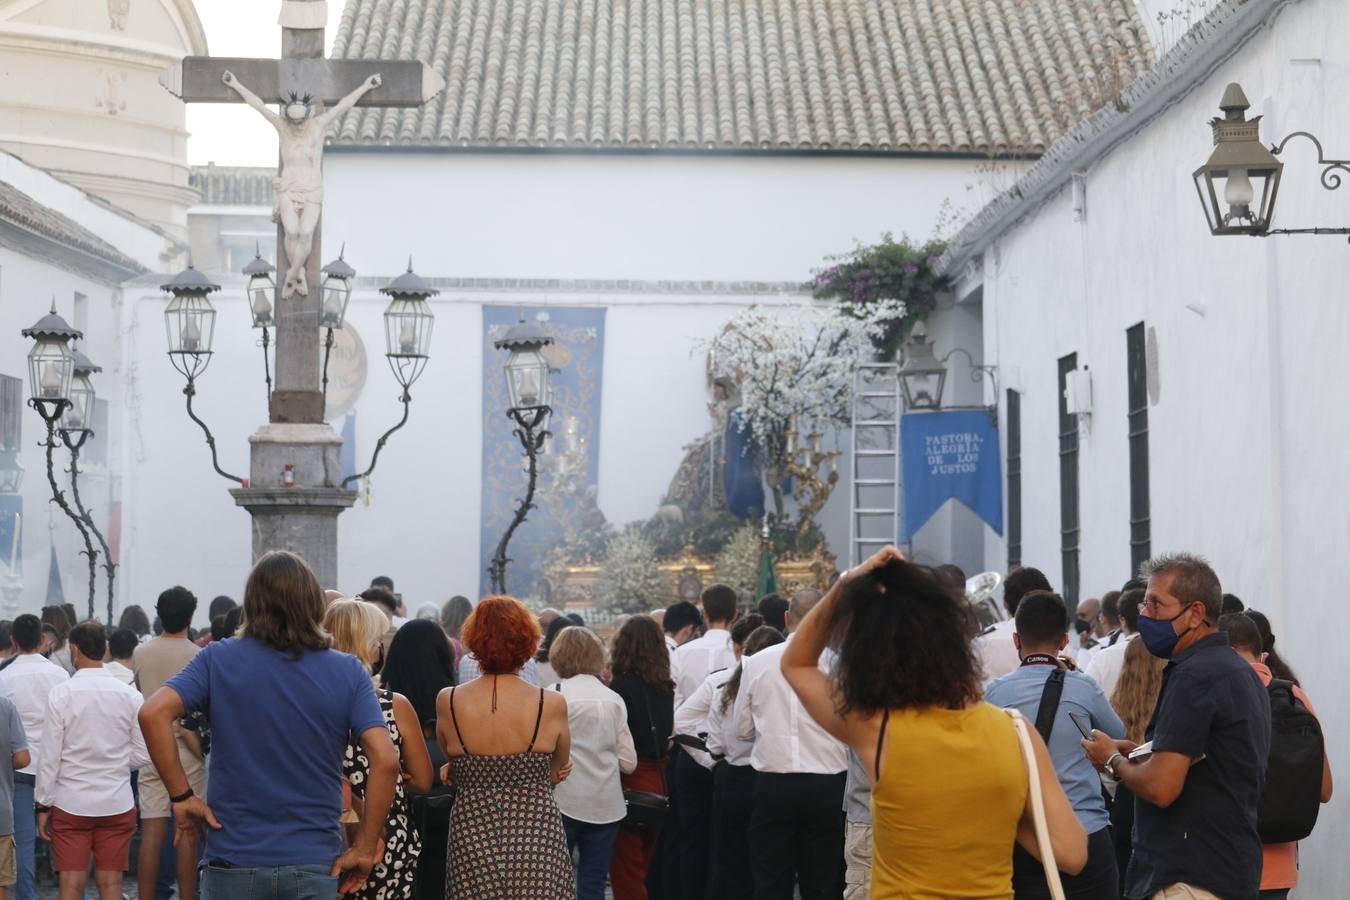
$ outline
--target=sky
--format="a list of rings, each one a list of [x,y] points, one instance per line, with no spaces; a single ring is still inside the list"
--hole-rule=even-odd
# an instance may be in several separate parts
[[[258,114],[243,105],[191,104],[187,109],[188,151],[190,165],[201,165],[213,162],[220,165],[274,166],[277,161],[277,144],[275,132]],[[194,0],[206,33],[210,52],[212,56],[277,57],[280,51],[280,30],[276,23],[280,3],[275,0]],[[327,35],[330,48],[346,0],[329,0],[329,27]]]

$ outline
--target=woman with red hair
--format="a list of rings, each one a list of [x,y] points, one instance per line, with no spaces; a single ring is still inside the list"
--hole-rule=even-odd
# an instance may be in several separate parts
[[[448,759],[457,791],[451,814],[446,887],[446,897],[502,898],[552,900],[575,897],[575,880],[562,820],[551,789],[571,772],[567,705],[563,695],[530,685],[520,677],[520,670],[537,650],[541,635],[537,620],[522,603],[508,596],[493,596],[481,600],[462,626],[461,641],[477,660],[482,674],[468,683],[446,689],[438,696],[437,737]]]

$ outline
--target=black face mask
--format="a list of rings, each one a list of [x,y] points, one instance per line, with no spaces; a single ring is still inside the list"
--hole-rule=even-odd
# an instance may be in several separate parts
[[[371,667],[371,673],[373,677],[380,674],[385,663],[385,652],[383,642],[378,645],[378,650],[376,658]]]

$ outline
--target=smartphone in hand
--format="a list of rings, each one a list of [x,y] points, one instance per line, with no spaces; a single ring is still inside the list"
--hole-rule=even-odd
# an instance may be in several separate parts
[[[1090,726],[1090,721],[1084,716],[1078,713],[1070,712],[1069,716],[1082,735],[1085,740],[1093,740],[1092,730]]]

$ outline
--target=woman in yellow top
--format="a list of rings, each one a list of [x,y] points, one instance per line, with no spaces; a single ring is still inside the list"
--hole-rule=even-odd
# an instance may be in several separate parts
[[[872,898],[927,900],[939,898],[1012,898],[1012,862],[1014,841],[1040,859],[1029,792],[1029,775],[1011,716],[983,701],[979,668],[969,643],[977,628],[965,601],[944,588],[931,570],[906,562],[898,550],[889,547],[842,577],[803,622],[790,642],[782,663],[785,676],[814,720],[856,752],[872,780],[873,845]],[[1077,874],[1087,861],[1087,838],[1060,786],[1046,747],[1030,728],[1054,857],[1063,872]],[[819,664],[828,646],[838,654],[830,675]]]

